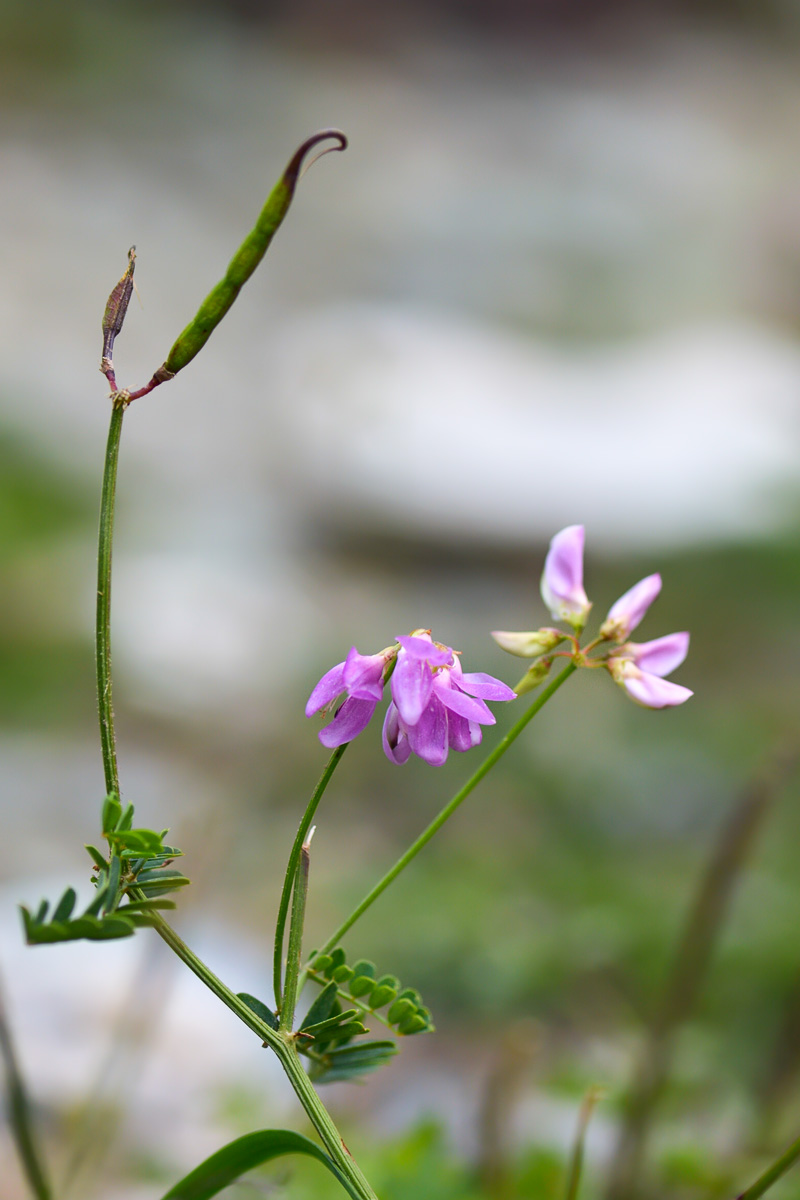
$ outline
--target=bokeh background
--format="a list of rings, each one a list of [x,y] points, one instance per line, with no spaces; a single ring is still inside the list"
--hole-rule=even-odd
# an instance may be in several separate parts
[[[423,992],[438,1025],[363,1087],[335,1085],[327,1095],[352,1147],[386,1200],[557,1198],[585,1089],[606,1088],[590,1129],[584,1196],[733,1196],[796,1134],[800,1116],[800,816],[791,762],[798,726],[800,296],[800,10],[792,3],[459,0],[401,3],[0,2],[0,556],[0,968],[7,1011],[60,1197],[147,1200],[231,1136],[271,1124],[296,1126],[303,1116],[268,1054],[146,935],[117,944],[24,948],[16,906],[89,880],[83,842],[96,840],[103,787],[93,693],[94,540],[108,403],[98,368],[102,306],[136,242],[138,292],[114,355],[121,384],[142,385],[218,276],[297,144],[318,127],[340,125],[352,146],[310,170],[265,263],[201,355],[176,381],[131,407],[124,430],[115,557],[115,693],[122,784],[142,823],[170,827],[194,886],[182,895],[176,925],[232,986],[268,997],[271,925],[298,813],[326,759],[302,708],[311,685],[355,643],[366,652],[419,625],[464,651],[464,663],[515,682],[520,668],[487,638],[490,628],[533,628],[547,620],[536,590],[548,537],[572,521],[587,525],[587,586],[599,616],[634,580],[660,569],[665,588],[641,636],[691,629],[693,650],[677,677],[697,694],[682,710],[639,711],[599,673],[571,680],[508,758],[346,943]],[[323,939],[478,763],[454,756],[444,769],[386,764],[375,726],[350,750],[318,816],[308,940]],[[230,1195],[328,1196],[317,1170],[279,1166]],[[4,1197],[26,1196],[7,1130],[0,1141]],[[502,710],[488,744],[514,719]],[[790,1176],[775,1197],[800,1194]]]

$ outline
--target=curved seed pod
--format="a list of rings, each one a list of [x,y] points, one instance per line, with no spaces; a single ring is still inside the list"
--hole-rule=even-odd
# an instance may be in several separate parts
[[[200,350],[232,305],[244,283],[248,280],[264,256],[291,203],[304,160],[309,152],[322,141],[333,139],[339,144],[327,148],[323,153],[333,150],[344,150],[348,143],[344,134],[334,129],[319,131],[307,139],[296,151],[279,181],[270,194],[254,226],[231,260],[224,277],[212,290],[201,305],[194,319],[178,337],[160,371],[163,378],[170,378],[188,364]]]

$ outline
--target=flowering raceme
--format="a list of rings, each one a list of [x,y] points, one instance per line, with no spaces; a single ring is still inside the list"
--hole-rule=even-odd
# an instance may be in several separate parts
[[[661,575],[653,574],[638,582],[612,605],[596,639],[581,650],[578,640],[591,606],[583,587],[584,528],[570,525],[551,540],[541,583],[542,596],[553,617],[572,626],[575,636],[559,635],[559,631],[547,628],[527,633],[495,632],[491,635],[503,649],[519,656],[537,659],[515,689],[520,693],[537,686],[546,678],[555,656],[566,655],[579,667],[606,667],[614,679],[637,704],[656,709],[682,704],[693,694],[689,689],[663,679],[684,661],[689,647],[689,633],[680,632],[645,643],[628,642],[630,635],[638,626],[661,591]],[[561,639],[573,642],[573,650],[551,652]],[[595,658],[590,655],[599,647],[606,647]]]
[[[307,717],[330,706],[344,691],[348,695],[331,722],[318,733],[321,742],[330,749],[351,740],[365,729],[381,697],[386,677],[391,674],[391,699],[383,725],[383,747],[388,759],[400,766],[413,752],[434,767],[445,763],[450,748],[461,753],[481,743],[482,725],[496,723],[485,701],[509,701],[516,694],[502,682],[484,673],[465,674],[453,649],[432,640],[429,630],[417,630],[411,636],[398,636],[397,645],[372,656],[362,656],[353,646],[346,660],[327,672],[313,690],[306,707]]]

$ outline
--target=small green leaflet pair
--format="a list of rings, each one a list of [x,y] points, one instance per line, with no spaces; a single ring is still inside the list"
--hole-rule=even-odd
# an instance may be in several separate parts
[[[83,939],[104,940],[131,936],[137,927],[153,925],[153,910],[175,908],[175,902],[162,898],[168,893],[187,885],[190,880],[170,865],[182,852],[163,843],[168,830],[158,832],[143,828],[133,828],[134,807],[131,803],[123,807],[118,796],[111,794],[103,802],[102,827],[109,846],[107,859],[95,846],[86,846],[97,873],[93,878],[96,894],[84,912],[77,917],[72,916],[77,898],[75,890],[70,886],[58,901],[48,922],[49,902],[44,899],[35,913],[21,905],[25,936],[30,945]]]
[[[395,976],[387,975],[377,978],[374,963],[361,959],[351,966],[347,964],[344,949],[338,948],[330,954],[310,956],[309,978],[322,987],[295,1035],[298,1051],[310,1060],[309,1077],[317,1083],[350,1080],[375,1070],[390,1060],[398,1052],[395,1040],[352,1041],[368,1031],[363,1022],[368,1017],[376,1019],[397,1035],[405,1036],[433,1030],[430,1013],[423,1005],[419,993],[413,988],[403,988]],[[239,997],[266,1023],[278,1029],[278,1018],[265,1004],[247,993],[239,993]],[[385,1013],[377,1012],[388,1007]]]

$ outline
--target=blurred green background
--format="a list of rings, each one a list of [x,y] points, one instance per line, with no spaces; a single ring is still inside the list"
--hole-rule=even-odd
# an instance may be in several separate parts
[[[586,586],[599,617],[637,579],[659,569],[665,586],[640,635],[692,630],[691,656],[676,677],[697,693],[684,708],[656,714],[635,708],[600,672],[574,678],[429,849],[347,938],[348,951],[420,988],[438,1026],[362,1087],[335,1085],[326,1093],[348,1141],[385,1200],[560,1197],[582,1094],[593,1084],[607,1089],[589,1130],[585,1197],[735,1195],[787,1141],[800,1123],[800,818],[790,761],[798,733],[800,170],[800,13],[794,5],[581,3],[273,4],[24,3],[0,0],[0,405],[0,744],[0,973],[18,1044],[61,1195],[146,1200],[236,1133],[300,1120],[291,1092],[253,1042],[142,934],[129,944],[25,949],[15,907],[89,879],[82,843],[96,840],[103,787],[93,692],[94,539],[108,406],[98,368],[102,306],[136,242],[138,292],[114,356],[121,385],[142,385],[221,271],[295,147],[316,127],[342,126],[352,146],[311,170],[265,263],[196,363],[129,411],[123,438],[115,563],[115,696],[122,785],[143,823],[169,826],[195,884],[182,896],[176,925],[234,988],[268,995],[271,923],[298,814],[326,759],[302,708],[311,685],[355,643],[365,653],[420,625],[463,652],[465,666],[516,681],[520,665],[496,649],[487,632],[545,623],[537,582],[549,536],[571,521],[587,525]],[[323,939],[477,765],[480,752],[435,771],[416,760],[397,770],[382,757],[377,724],[349,751],[320,811],[312,867],[308,944]],[[328,1196],[314,1165],[276,1168],[231,1195]],[[735,818],[753,827],[722,859],[698,915],[694,898]],[[7,1130],[0,1146],[8,1198],[26,1195]],[[630,1090],[638,1068],[665,1077],[649,1098]],[[687,927],[693,934],[676,975],[675,951]],[[487,746],[514,720],[502,707]],[[791,1175],[774,1195],[800,1195]]]

